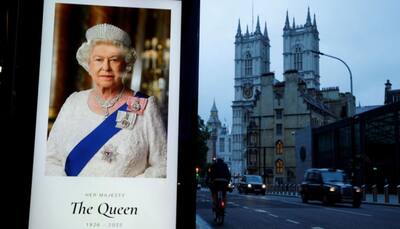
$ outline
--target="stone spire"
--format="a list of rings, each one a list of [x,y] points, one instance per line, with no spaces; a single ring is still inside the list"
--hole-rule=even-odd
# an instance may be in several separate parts
[[[241,37],[242,36],[241,32],[240,19],[238,21],[238,25],[236,37]]]
[[[217,114],[218,111],[216,107],[215,100],[214,98],[213,104],[211,109],[211,113],[216,112]]]
[[[267,28],[267,24],[265,21],[264,34],[263,33],[264,37],[266,37],[267,40],[269,40],[269,38]]]
[[[245,36],[249,36],[248,24],[247,26],[246,24],[246,31]]]
[[[289,20],[288,11],[286,13],[286,18],[285,23],[284,30],[289,30],[290,28]]]
[[[295,17],[293,17],[293,29],[297,28],[296,27],[295,22]]]
[[[257,34],[261,35],[261,32],[259,20],[259,16],[257,16],[257,21],[256,26],[255,35],[259,35]]]
[[[313,25],[315,30],[317,30],[316,16],[314,13]]]
[[[312,26],[311,21],[310,13],[310,9],[308,6],[308,10],[307,17],[305,27],[309,27]]]

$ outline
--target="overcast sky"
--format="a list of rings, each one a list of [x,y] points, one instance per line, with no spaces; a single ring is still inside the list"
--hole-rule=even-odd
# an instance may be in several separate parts
[[[251,0],[202,0],[200,16],[200,46],[199,69],[199,114],[207,122],[214,98],[219,112],[219,119],[231,129],[232,111],[231,107],[234,94],[234,41],[239,18],[241,23],[242,33],[248,24],[250,32],[255,26],[258,15],[262,32],[266,21],[270,40],[271,64],[270,69],[274,72],[277,79],[282,81],[283,63],[282,51],[283,47],[282,35],[287,9],[291,25],[294,16],[297,25],[306,23],[307,8],[310,7],[311,17],[315,14],[320,38],[320,51],[340,58],[348,64],[353,76],[353,88],[357,105],[381,105],[384,101],[384,85],[387,79],[391,80],[392,88],[400,89],[400,0],[337,0],[331,1],[291,0],[253,0],[253,6]],[[321,88],[338,86],[341,92],[350,92],[350,76],[344,64],[332,58],[321,56],[320,61]]]

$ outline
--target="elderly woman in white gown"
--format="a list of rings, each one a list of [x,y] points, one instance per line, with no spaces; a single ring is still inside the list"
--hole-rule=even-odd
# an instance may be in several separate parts
[[[132,70],[136,55],[134,50],[131,46],[131,40],[126,32],[115,26],[108,24],[99,24],[88,29],[86,33],[86,40],[77,51],[77,60],[88,72],[93,81],[93,89],[75,92],[68,97],[61,109],[49,135],[47,146],[46,175],[67,176],[131,177],[166,177],[166,134],[160,114],[154,97],[149,97],[142,93],[133,91],[123,85],[124,79]]]

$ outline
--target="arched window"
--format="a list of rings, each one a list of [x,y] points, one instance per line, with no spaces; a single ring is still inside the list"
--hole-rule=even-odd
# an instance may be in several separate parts
[[[249,165],[252,166],[256,166],[257,164],[257,150],[250,150],[248,151],[249,155]]]
[[[276,151],[276,154],[280,155],[283,154],[283,142],[280,140],[279,139],[276,143],[275,147]]]
[[[302,51],[300,46],[296,46],[294,50],[294,67],[296,70],[301,71],[302,69],[302,62],[303,64],[302,57]]]
[[[225,152],[225,139],[223,138],[219,138],[219,149],[220,147],[219,151],[221,152]]]
[[[248,76],[252,75],[252,58],[250,52],[247,52],[245,56],[245,75]]]
[[[275,173],[278,174],[283,174],[284,168],[284,164],[283,160],[279,159],[277,161],[276,159],[275,166]]]

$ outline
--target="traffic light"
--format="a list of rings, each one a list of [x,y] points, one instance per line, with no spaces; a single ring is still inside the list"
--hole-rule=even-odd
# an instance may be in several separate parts
[[[197,165],[195,169],[196,173],[196,179],[199,180],[200,176],[199,174],[200,170],[200,169]]]

